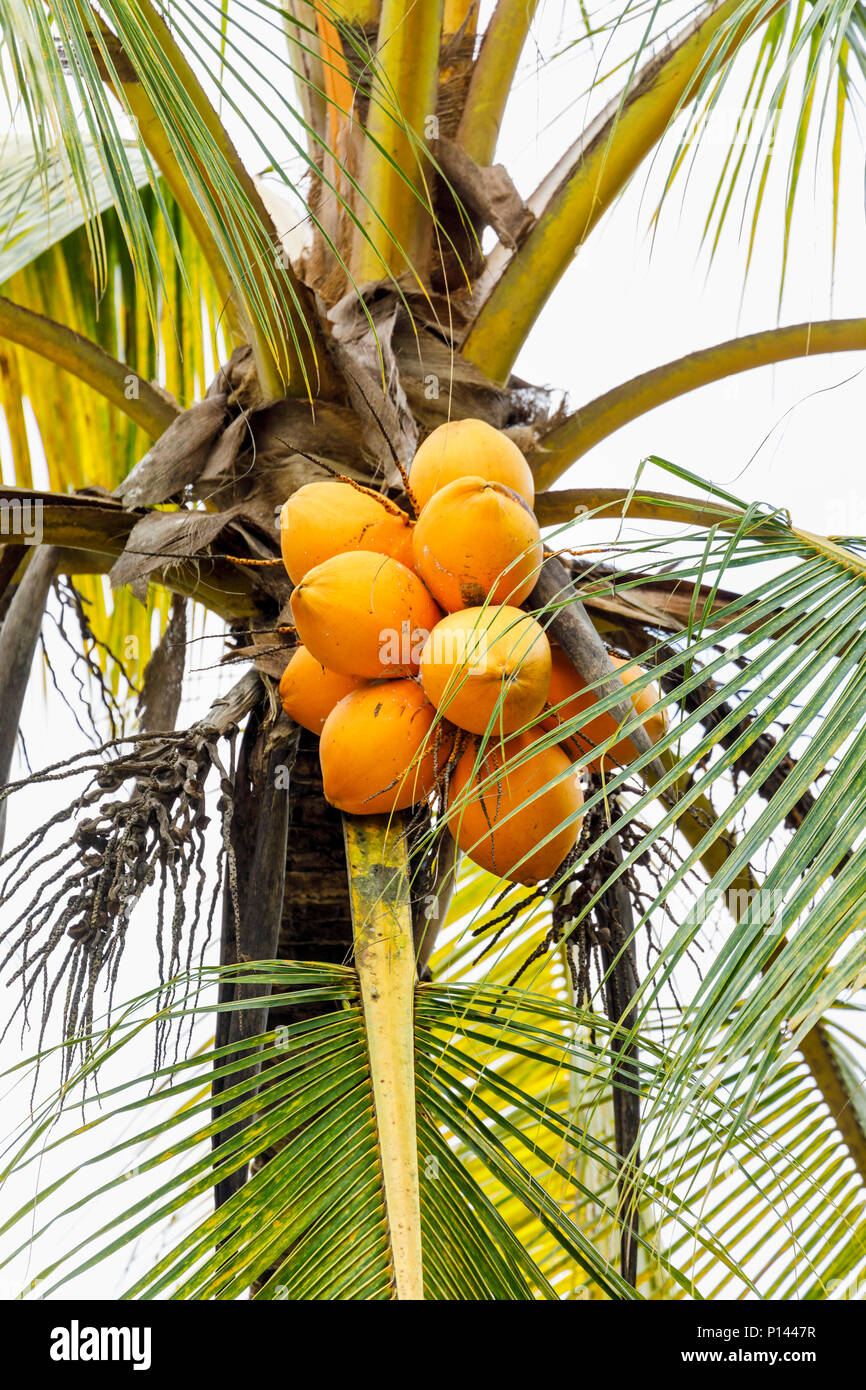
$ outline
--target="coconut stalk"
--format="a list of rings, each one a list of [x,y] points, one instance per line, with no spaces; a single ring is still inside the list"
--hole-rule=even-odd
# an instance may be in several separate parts
[[[369,1052],[384,1194],[397,1300],[424,1300],[415,1096],[413,1007],[416,968],[404,817],[343,817],[352,906],[356,966],[359,976]]]
[[[552,556],[543,562],[535,587],[523,607],[532,613],[547,610],[545,624],[586,684],[596,686],[596,699],[622,694],[622,684],[604,645],[583,605],[574,595],[572,578],[558,559]],[[608,712],[623,727],[632,724],[636,718],[635,710],[629,699],[618,701]],[[629,729],[628,738],[639,754],[650,751],[654,744],[641,723]],[[663,766],[656,757],[650,765],[661,779],[665,774]]]
[[[489,165],[494,157],[501,124],[519,61],[539,0],[499,0],[486,28],[479,53],[474,65],[466,100],[457,133],[457,142],[478,165]]]
[[[632,175],[660,141],[674,116],[688,104],[713,61],[722,66],[736,51],[739,44],[778,8],[782,0],[758,0],[744,11],[741,0],[724,0],[704,7],[690,24],[631,77],[626,89],[609,103],[531,195],[527,203],[536,220],[513,256],[505,247],[494,248],[477,293],[482,304],[464,341],[462,353],[492,379],[504,383],[542,308],[580,247]]]
[[[600,945],[604,977],[604,997],[607,1017],[618,1030],[611,1035],[611,1051],[616,1061],[611,1074],[616,1149],[620,1159],[618,1183],[621,1238],[621,1273],[634,1288],[637,1280],[637,1262],[640,1215],[633,1175],[639,1168],[640,1099],[637,1043],[627,1035],[637,1026],[633,999],[639,984],[633,946],[635,930],[631,896],[620,876],[602,895],[596,909],[597,920],[606,931]],[[615,872],[624,860],[618,836],[612,836],[602,849],[604,873]]]
[[[353,247],[352,272],[357,284],[409,270],[417,274],[429,257],[432,228],[425,141],[429,141],[429,118],[435,111],[443,0],[431,0],[407,8],[402,0],[384,0],[380,17],[375,66],[370,67],[373,85],[359,184],[366,198],[356,213],[359,223]]]
[[[174,731],[182,699],[187,637],[187,600],[176,594],[172,600],[168,624],[145,669],[142,687],[137,706],[142,732]]]
[[[412,903],[414,942],[418,980],[429,978],[429,962],[435,949],[439,932],[447,917],[454,890],[461,852],[450,833],[444,833],[436,845],[435,864],[432,874],[425,872],[425,851],[423,843],[414,855],[410,855],[413,888]]]
[[[165,115],[152,103],[147,84],[117,37],[94,11],[92,25],[94,55],[104,81],[132,117],[139,134],[196,234],[220,294],[229,308],[229,325],[240,341],[248,340],[254,351],[259,385],[265,399],[278,399],[285,395],[326,395],[333,384],[328,359],[311,298],[289,265],[282,267],[286,295],[279,294],[279,282],[267,266],[267,251],[275,252],[280,242],[257,188],[168,24],[149,0],[137,0],[157,51],[181,78],[189,100],[215,149],[223,156],[250,211],[266,231],[269,247],[256,243],[244,229],[249,266],[245,283],[234,283],[214,219],[224,193],[205,166],[197,168],[193,177],[176,155],[177,135],[167,129]]]
[[[4,544],[0,553],[0,628],[15,592],[13,585],[15,576],[27,553],[28,547],[22,543]]]

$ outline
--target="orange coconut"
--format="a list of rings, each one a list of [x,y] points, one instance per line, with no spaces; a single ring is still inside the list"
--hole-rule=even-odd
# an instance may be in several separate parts
[[[637,714],[645,715],[660,698],[659,688],[651,682],[638,691],[627,692]],[[629,662],[612,654],[611,659],[624,686],[628,687],[630,683],[646,676],[646,670],[638,664]],[[630,739],[624,739],[612,747],[609,753],[605,755],[604,762],[623,765],[638,755]],[[663,710],[641,720],[651,742],[656,743],[665,735],[667,728],[667,716]],[[602,759],[595,759],[592,765],[594,771],[600,771]]]
[[[551,878],[576,843],[582,820],[578,813],[584,801],[577,773],[571,771],[569,759],[557,745],[542,749],[528,733],[516,735],[502,744],[489,743],[477,764],[478,750],[472,745],[458,760],[450,782],[447,821],[456,842],[475,863],[501,877],[530,886]],[[509,768],[509,761],[524,757],[524,762]],[[559,777],[554,786],[546,785]]]
[[[598,688],[587,690],[582,680],[563,651],[556,647],[552,654],[552,667],[548,701],[556,712],[542,720],[544,729],[553,729],[559,724],[579,716],[589,709],[601,698]],[[608,712],[582,722],[575,733],[562,741],[562,746],[571,758],[587,758],[587,768],[597,772],[601,771],[603,762],[607,769],[630,762],[638,752],[627,737],[614,743],[603,757],[588,758],[591,750],[617,733],[621,722]],[[645,713],[659,698],[656,686],[649,685],[630,696],[636,713]],[[646,674],[643,668],[610,654],[610,658],[624,685]],[[649,736],[655,743],[665,733],[666,721],[663,715],[657,714],[643,722]]]
[[[423,800],[431,792],[448,759],[453,741],[453,730],[441,720],[434,726],[437,713],[415,680],[405,679],[367,684],[342,699],[327,718],[320,740],[320,757],[325,798],[340,809],[355,815],[394,812]]]
[[[516,492],[502,484],[473,475],[454,480],[436,492],[421,512],[413,533],[414,566],[439,604],[449,612],[483,603],[489,598],[495,603],[521,604],[534,586],[543,557],[539,527],[531,508]]]
[[[284,564],[294,584],[298,584],[310,569],[339,553],[361,550],[386,554],[412,567],[412,524],[409,517],[392,509],[369,492],[361,492],[346,483],[331,479],[305,484],[287,500],[280,513],[281,547]]]
[[[368,551],[336,554],[308,571],[291,595],[292,614],[301,641],[316,659],[333,672],[369,678],[397,678],[417,672],[421,649],[426,638],[442,615],[421,580],[413,571],[392,558]]]
[[[532,474],[521,451],[504,433],[477,419],[446,422],[436,428],[419,447],[410,466],[409,477],[411,490],[418,505],[423,508],[434,493],[456,479],[470,475],[496,481],[518,493],[531,507],[534,503],[534,483]]]
[[[548,695],[551,664],[550,646],[544,631],[536,621],[517,608],[507,605],[468,608],[446,616],[432,631],[421,653],[420,676],[427,695],[445,717],[471,733],[483,733],[491,726],[498,732],[511,733],[532,721],[541,713]]]
[[[284,711],[299,725],[319,736],[327,717],[338,702],[364,682],[359,677],[337,673],[327,669],[302,645],[294,651],[280,681],[280,695]]]

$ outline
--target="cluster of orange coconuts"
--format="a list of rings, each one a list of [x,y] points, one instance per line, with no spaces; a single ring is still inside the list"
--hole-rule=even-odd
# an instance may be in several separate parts
[[[599,768],[590,751],[615,735],[618,725],[611,714],[590,718],[559,744],[538,739],[593,706],[598,695],[586,689],[563,651],[551,644],[542,626],[519,607],[533,589],[543,557],[532,474],[521,452],[508,436],[478,419],[442,424],[421,444],[408,471],[409,490],[418,518],[414,521],[392,501],[347,479],[332,478],[303,486],[286,501],[280,518],[282,558],[294,586],[291,603],[298,641],[279,685],[283,707],[298,724],[318,735],[324,794],[334,806],[354,815],[397,813],[444,791],[447,825],[471,860],[501,877],[533,886],[554,874],[577,840],[583,799],[576,762]],[[603,754],[609,770],[634,754],[626,740]],[[658,698],[646,687],[632,699],[641,714]],[[640,671],[619,663],[625,684]]]

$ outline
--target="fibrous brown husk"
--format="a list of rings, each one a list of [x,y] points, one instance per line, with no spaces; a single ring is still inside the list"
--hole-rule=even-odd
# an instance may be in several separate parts
[[[131,533],[124,551],[110,571],[109,577],[113,589],[129,583],[135,596],[142,602],[146,601],[149,574],[173,562],[175,556],[179,562],[198,555],[218,537],[232,519],[232,512],[217,513],[180,511],[150,513],[137,522]]]
[[[214,441],[221,432],[226,418],[228,400],[224,394],[215,394],[197,403],[178,417],[119,485],[115,493],[127,508],[157,505],[177,496],[198,477],[208,457]]]
[[[362,425],[361,446],[366,456],[374,462],[375,472],[390,485],[399,487],[401,481],[398,464],[407,469],[418,443],[417,427],[404,391],[392,338],[398,314],[394,293],[387,286],[372,284],[346,294],[329,312],[334,338],[334,359],[346,381],[350,402]]]
[[[436,157],[449,183],[466,209],[474,215],[476,226],[493,228],[504,245],[514,250],[534,219],[502,164],[486,167],[478,166],[463,149],[452,140],[443,137],[436,143]]]
[[[350,408],[332,403],[317,402],[314,416],[308,402],[286,398],[253,413],[249,418],[249,436],[239,453],[216,479],[210,462],[196,490],[203,497],[218,484],[221,505],[243,503],[263,525],[273,526],[275,542],[278,536],[276,513],[289,496],[307,482],[324,480],[333,470],[365,483],[370,483],[374,462],[363,457],[359,445],[359,421]],[[317,458],[326,466],[317,467]]]
[[[132,530],[123,553],[112,567],[109,576],[113,589],[128,583],[137,598],[145,602],[149,576],[157,571],[185,564],[208,565],[208,549],[220,537],[220,552],[270,560],[274,555],[267,530],[249,510],[238,506],[219,513],[198,511],[155,512],[142,517]],[[255,568],[257,586],[280,607],[288,599],[291,583],[280,565]]]

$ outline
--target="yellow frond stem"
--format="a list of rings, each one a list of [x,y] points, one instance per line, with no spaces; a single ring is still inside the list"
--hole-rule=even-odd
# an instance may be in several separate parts
[[[534,509],[540,525],[545,526],[563,525],[591,513],[591,519],[618,520],[625,519],[654,520],[705,527],[716,525],[736,528],[741,522],[740,514],[713,503],[701,503],[699,499],[641,489],[601,488],[577,488],[536,494]]]
[[[179,413],[178,406],[133,373],[129,366],[114,359],[98,345],[63,325],[0,297],[0,336],[39,354],[78,377],[123,411],[153,438],[158,438]]]
[[[33,488],[32,462],[23,403],[25,395],[17,353],[14,349],[0,354],[0,410],[7,426],[11,448],[11,456],[15,471],[15,481],[20,487]],[[0,462],[0,482],[3,481],[2,462]]]
[[[355,962],[360,982],[369,1052],[384,1190],[397,1299],[423,1300],[420,1199],[416,1122],[414,1063],[414,994],[416,970],[409,888],[409,869],[402,817],[343,817],[355,942]]]
[[[466,26],[464,33],[468,36],[476,33],[477,25],[478,5],[477,0],[445,0],[443,9],[442,30],[443,35],[450,36],[457,34],[465,23]]]
[[[350,23],[363,26],[376,24],[379,19],[381,8],[381,0],[329,0],[329,9],[333,15]]]
[[[660,366],[628,381],[583,406],[555,427],[544,439],[544,460],[535,471],[537,486],[546,488],[556,481],[570,465],[605,438],[644,413],[693,390],[732,375],[782,361],[828,353],[866,350],[866,318],[856,318],[805,323],[769,330],[720,343]]]
[[[367,200],[356,210],[363,229],[356,231],[351,271],[357,285],[423,267],[430,250],[432,221],[425,181],[425,146],[434,134],[443,0],[427,0],[407,6],[404,0],[384,0],[378,32],[377,54],[367,126],[369,138],[364,145],[359,182]]]
[[[129,109],[146,146],[199,240],[220,293],[239,315],[233,323],[235,338],[248,341],[255,352],[260,388],[267,399],[290,395],[319,394],[320,379],[327,375],[327,358],[317,334],[315,315],[298,310],[308,303],[308,295],[290,267],[279,261],[288,289],[283,294],[275,271],[268,264],[269,253],[277,267],[280,243],[262,198],[186,58],[161,15],[148,0],[139,0],[139,7],[165,59],[181,79],[197,115],[221,156],[226,160],[252,210],[269,238],[270,246],[248,242],[249,272],[243,284],[235,284],[211,222],[202,207],[201,190],[192,186],[177,157],[172,139],[119,41],[100,20],[95,20],[120,82],[123,104]],[[217,205],[219,198],[206,169],[199,169],[199,177]],[[196,161],[196,152],[189,149],[190,159]]]
[[[743,0],[725,0],[704,10],[695,22],[637,74],[624,94],[613,100],[529,202],[538,219],[491,287],[464,342],[463,355],[481,368],[490,379],[504,383],[537,317],[576,252],[645,157],[659,142],[677,111],[688,102],[702,71],[713,57],[729,58],[754,27],[767,19],[781,0],[759,0],[743,15]]]
[[[475,63],[456,139],[470,157],[480,166],[489,166],[493,161],[501,123],[519,59],[538,4],[538,0],[500,0],[486,28],[479,55]]]
[[[182,210],[204,254],[218,293],[225,304],[225,327],[235,346],[245,341],[241,320],[238,315],[234,286],[215,238],[198,199],[183,175],[169,139],[152,104],[138,81],[119,41],[104,24],[99,23],[100,34],[118,78],[109,84],[120,102],[130,112],[142,141]]]
[[[338,29],[332,20],[317,10],[316,22],[321,44],[324,88],[331,104],[328,109],[328,121],[332,146],[336,149],[341,140],[342,121],[351,119],[354,103],[354,92]]]

